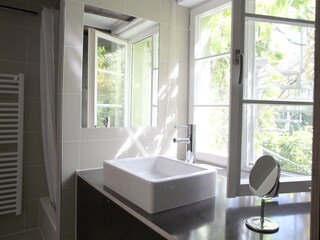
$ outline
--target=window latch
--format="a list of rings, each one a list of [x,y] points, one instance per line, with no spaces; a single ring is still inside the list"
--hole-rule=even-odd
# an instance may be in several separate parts
[[[239,76],[238,84],[242,84],[243,68],[243,55],[240,50],[241,49],[235,49],[234,53],[233,64],[238,65],[240,65]]]
[[[240,50],[241,49],[235,49],[234,54],[233,60],[233,64],[237,65],[241,63],[240,60],[242,54]]]

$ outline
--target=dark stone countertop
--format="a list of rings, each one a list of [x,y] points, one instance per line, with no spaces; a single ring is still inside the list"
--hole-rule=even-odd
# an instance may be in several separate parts
[[[260,199],[252,196],[232,198],[230,199],[226,198],[226,178],[223,176],[218,176],[216,197],[196,203],[170,210],[154,214],[149,214],[140,208],[103,185],[103,169],[88,170],[78,171],[77,176],[84,180],[100,192],[131,214],[164,237],[168,239],[191,240],[221,240],[225,239],[232,240],[246,240],[255,239],[264,240],[275,239],[282,240],[286,239],[295,240],[304,240],[310,238],[310,193],[303,193],[281,194],[277,197],[266,203],[265,216],[270,217],[280,224],[279,232],[272,234],[262,234],[249,230],[245,225],[246,218],[260,214]]]

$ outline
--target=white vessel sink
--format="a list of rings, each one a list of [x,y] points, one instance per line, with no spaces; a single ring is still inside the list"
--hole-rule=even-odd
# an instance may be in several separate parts
[[[192,164],[186,163],[182,161],[159,156],[149,157],[130,158],[114,160],[108,160],[104,161],[104,185],[138,206],[149,213],[155,213],[178,207],[210,198],[215,196],[216,177],[217,173],[215,169],[208,169]]]

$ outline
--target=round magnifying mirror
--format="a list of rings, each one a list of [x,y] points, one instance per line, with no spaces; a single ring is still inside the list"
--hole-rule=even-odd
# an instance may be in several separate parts
[[[272,157],[268,155],[264,155],[257,160],[254,166],[251,171],[249,179],[249,187],[253,194],[261,198],[261,207],[260,216],[255,216],[250,218],[246,220],[247,227],[253,230],[260,232],[270,233],[278,231],[279,227],[278,223],[271,219],[264,217],[264,211],[265,199],[272,198],[277,195],[279,188],[280,182],[279,184],[280,173],[281,169],[280,168],[279,162]]]
[[[268,196],[277,188],[279,182],[280,172],[280,166],[278,161],[273,158],[273,157],[268,155],[264,155],[257,160],[254,166],[251,171],[249,179],[249,185],[250,189],[254,195],[255,195],[262,198],[262,197],[266,198],[273,197],[275,196]],[[278,193],[276,191],[275,195]]]

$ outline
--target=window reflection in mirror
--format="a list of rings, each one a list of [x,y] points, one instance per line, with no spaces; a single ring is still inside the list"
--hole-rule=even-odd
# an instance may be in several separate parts
[[[86,6],[84,16],[83,65],[82,96],[82,127],[94,127],[157,126],[158,112],[158,82],[159,24],[151,21],[121,14],[89,6]]]
[[[158,103],[157,99],[158,85],[158,61],[154,61],[154,59],[157,59],[157,44],[159,40],[159,33],[154,33],[148,37],[133,43],[131,48],[132,52],[132,65],[131,76],[132,96],[131,109],[135,109],[131,113],[131,126],[157,126],[157,108]],[[146,91],[150,94],[145,95]]]

